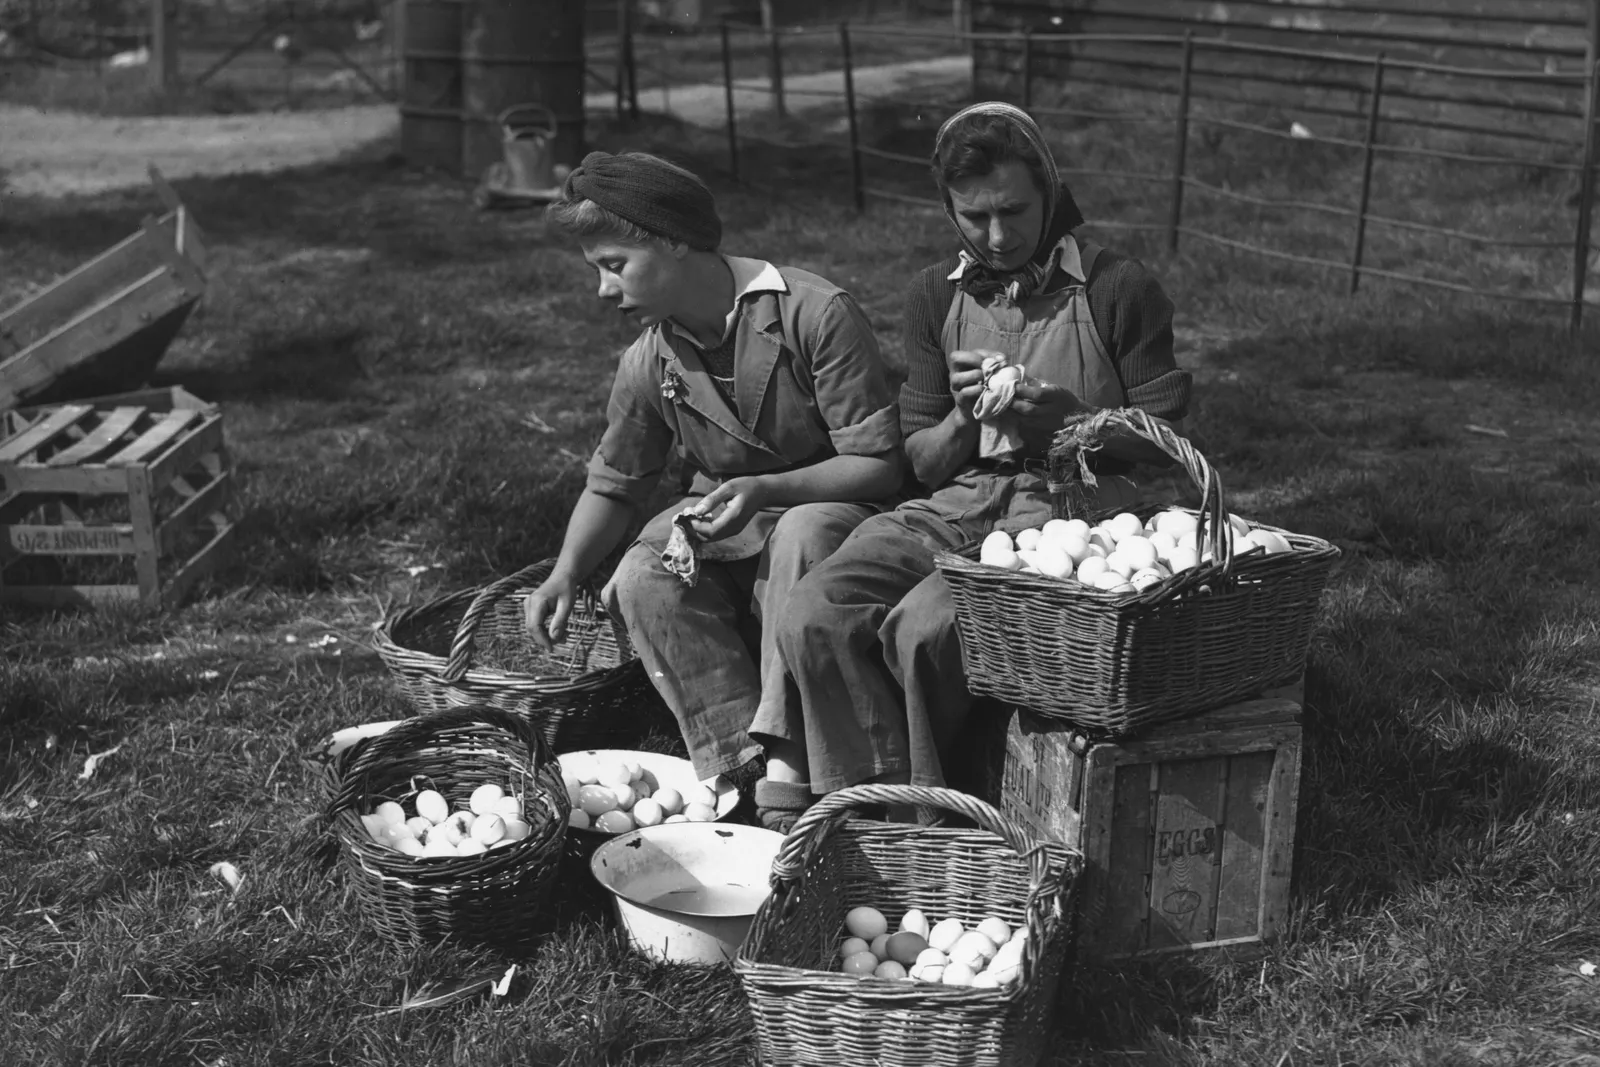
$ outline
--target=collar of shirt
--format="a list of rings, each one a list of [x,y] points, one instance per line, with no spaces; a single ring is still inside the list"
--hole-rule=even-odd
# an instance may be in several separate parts
[[[1057,266],[1079,282],[1086,284],[1088,279],[1084,276],[1080,247],[1071,233],[1065,235],[1051,250],[1050,255],[1058,257]],[[977,265],[978,261],[964,249],[959,252],[959,261],[955,270],[946,278],[950,281],[959,282],[968,270]]]
[[[734,304],[727,316],[721,341],[726,341],[733,331],[745,297],[764,292],[787,293],[788,287],[779,270],[770,262],[752,258],[729,256],[722,256],[731,271],[734,285]],[[674,320],[668,320],[668,325],[677,336],[702,350],[707,347]]]

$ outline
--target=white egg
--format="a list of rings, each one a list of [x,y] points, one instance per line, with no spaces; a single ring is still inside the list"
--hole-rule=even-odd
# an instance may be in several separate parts
[[[976,975],[971,984],[973,988],[998,988],[998,982],[992,973],[987,970]]]
[[[685,806],[683,814],[686,819],[691,822],[711,822],[716,820],[717,814],[715,809],[709,805],[701,803],[691,803]]]
[[[504,796],[497,802],[492,810],[503,819],[510,818],[520,818],[524,813],[523,805],[520,797],[510,796]],[[569,790],[569,797],[573,791]]]
[[[1159,522],[1157,529],[1181,541],[1183,534],[1195,532],[1198,522],[1197,517],[1189,512],[1178,510],[1169,510],[1159,514],[1157,518]]]
[[[952,960],[944,969],[941,980],[943,985],[964,986],[970,986],[977,975],[975,971],[971,966],[957,960]]]
[[[470,796],[468,806],[473,815],[482,815],[493,812],[495,806],[505,795],[504,790],[498,784],[487,783],[477,786]]]
[[[949,953],[952,960],[964,962],[975,970],[981,970],[996,953],[998,946],[989,936],[977,929],[973,929],[964,933]]]
[[[1129,512],[1124,512],[1116,515],[1105,524],[1114,541],[1119,543],[1130,537],[1143,535],[1144,531],[1144,524],[1137,516]]]
[[[415,807],[418,815],[428,819],[430,823],[437,824],[446,820],[450,814],[450,808],[448,802],[442,794],[435,790],[429,789],[419,792],[415,800]]]
[[[1001,548],[987,554],[981,560],[983,564],[1006,570],[1019,570],[1024,565],[1022,559],[1015,551]]]
[[[997,986],[1002,986],[1010,984],[1018,980],[1021,975],[1020,964],[1003,968],[991,967],[987,971],[993,978]]]
[[[617,810],[628,811],[633,807],[637,799],[637,795],[630,785],[611,786],[616,801],[615,806]]]
[[[1285,553],[1293,551],[1292,546],[1285,537],[1274,531],[1258,529],[1253,532],[1254,539],[1264,547],[1269,555]]]
[[[1152,540],[1141,535],[1134,535],[1123,539],[1117,546],[1117,554],[1130,562],[1136,570],[1142,569],[1157,561],[1158,554],[1156,547]]]
[[[629,772],[626,766],[619,760],[609,760],[601,763],[599,767],[598,785],[611,787],[620,786],[627,786],[633,777]]]
[[[909,976],[915,980],[937,984],[942,983],[946,964],[914,965],[909,972]]]
[[[1162,560],[1166,559],[1177,545],[1176,538],[1164,531],[1156,531],[1150,535],[1148,539],[1156,551],[1157,558]]]
[[[416,858],[426,855],[425,845],[414,836],[408,836],[397,841],[393,847],[405,855]]]
[[[598,783],[600,770],[597,761],[592,758],[571,758],[565,773],[575,778],[578,786]]]
[[[1172,573],[1176,574],[1182,571],[1190,569],[1198,565],[1199,559],[1197,554],[1192,547],[1179,547],[1174,549],[1168,559]]]
[[[630,813],[638,826],[650,826],[659,825],[666,817],[661,805],[652,798],[644,798],[637,801],[632,807]]]
[[[486,846],[491,845],[505,836],[506,826],[505,820],[491,811],[476,820],[471,829],[471,838]]]
[[[638,760],[630,757],[623,759],[621,762],[629,777],[630,783],[640,777],[642,769]]]
[[[436,829],[429,836],[429,845],[436,840],[444,842],[452,848],[460,844],[466,835],[461,831],[459,823],[451,818],[440,824],[436,824]]]
[[[1142,592],[1164,580],[1164,576],[1158,570],[1147,568],[1136,573],[1129,579],[1129,583],[1138,591]]]
[[[651,797],[663,810],[668,818],[681,812],[684,805],[683,797],[678,790],[670,787],[662,787]]]
[[[712,790],[703,783],[697,782],[681,790],[683,804],[687,807],[691,804],[700,804],[715,808],[717,799]]]
[[[1010,535],[1003,531],[996,530],[987,535],[982,543],[980,550],[980,559],[1002,551],[1014,552],[1015,546]]]
[[[1057,578],[1066,578],[1073,576],[1075,565],[1071,556],[1052,545],[1045,545],[1038,550],[1036,566],[1045,575]]]
[[[1044,524],[1041,529],[1041,536],[1046,539],[1063,538],[1070,534],[1073,528],[1068,520],[1057,519],[1051,519]]]
[[[406,825],[418,839],[425,839],[427,833],[434,824],[426,818],[419,815],[406,820]]]
[[[928,935],[927,939],[930,947],[948,955],[949,950],[959,939],[966,930],[958,918],[951,917],[943,920],[933,926]]]
[[[377,806],[374,813],[378,815],[386,822],[392,824],[403,824],[406,820],[405,810],[401,805],[393,801],[384,801]]]
[[[663,824],[685,823],[689,821],[684,814],[678,813],[667,817],[663,820]]]
[[[1072,535],[1068,535],[1061,540],[1060,545],[1061,550],[1077,565],[1090,556],[1090,545],[1087,539]]]
[[[1016,536],[1015,541],[1016,546],[1019,551],[1035,551],[1039,546],[1043,532],[1037,528],[1030,528],[1019,532]]]
[[[909,909],[903,916],[899,925],[899,931],[911,932],[921,936],[925,941],[930,931],[930,925],[924,913],[919,909]]]
[[[975,928],[977,932],[982,933],[997,949],[1009,941],[1011,937],[1011,931],[1009,925],[997,917],[991,916],[981,921]]]
[[[1099,547],[1103,553],[1108,554],[1115,548],[1115,540],[1109,530],[1103,527],[1097,527],[1091,530],[1087,540],[1092,547]]]
[[[1091,526],[1084,520],[1080,519],[1071,519],[1065,521],[1066,531],[1070,534],[1088,541],[1091,530]]]
[[[487,853],[488,845],[471,837],[462,841],[456,848],[455,852],[458,857],[470,857]]]
[[[1098,556],[1089,556],[1078,565],[1075,576],[1079,582],[1091,585],[1103,574],[1110,573],[1106,559]]]
[[[1237,515],[1229,514],[1227,518],[1230,526],[1236,535],[1242,536],[1251,532],[1251,528],[1248,521]]]
[[[1038,571],[1038,553],[1033,550],[1020,550],[1017,554],[1023,565],[1021,569],[1028,570]]]
[[[382,841],[387,828],[390,824],[381,816],[375,813],[360,815],[360,821],[370,837],[376,841]]]
[[[1117,574],[1124,580],[1128,580],[1137,568],[1132,561],[1121,555],[1119,550],[1106,557],[1106,571]]]
[[[456,847],[459,842],[449,842],[443,834],[430,835],[428,842],[424,845],[423,858],[452,858],[456,856]]]

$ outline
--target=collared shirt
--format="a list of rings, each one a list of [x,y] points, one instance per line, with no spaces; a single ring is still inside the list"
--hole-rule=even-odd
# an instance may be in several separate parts
[[[1082,284],[1087,284],[1087,277],[1083,268],[1080,248],[1074,236],[1069,232],[1051,249],[1049,256],[1055,259],[1055,268],[1065,272],[1072,278]],[[971,267],[979,265],[977,260],[964,249],[959,252],[957,267],[948,275],[946,280],[959,283]],[[1050,284],[1046,279],[1045,288]]]
[[[779,269],[769,262],[752,258],[723,255],[723,259],[730,269],[734,285],[734,303],[727,315],[721,341],[726,341],[733,332],[738,320],[740,303],[748,296],[764,292],[782,293],[787,291],[787,286]],[[667,320],[674,334],[703,350],[707,348],[686,328],[674,320]]]

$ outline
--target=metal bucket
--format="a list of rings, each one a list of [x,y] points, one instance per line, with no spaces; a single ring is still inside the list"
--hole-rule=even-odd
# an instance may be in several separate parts
[[[770,869],[785,836],[757,827],[711,823],[682,823],[638,829],[612,838],[597,848],[591,860],[591,871],[601,886],[611,892],[622,924],[633,947],[658,960],[716,965],[733,961],[758,908],[770,893]]]
[[[501,113],[498,120],[502,131],[502,146],[509,173],[509,189],[518,192],[542,192],[551,190],[560,182],[555,172],[553,153],[554,141],[557,135],[557,119],[550,109],[538,104],[523,104],[508,108]]]

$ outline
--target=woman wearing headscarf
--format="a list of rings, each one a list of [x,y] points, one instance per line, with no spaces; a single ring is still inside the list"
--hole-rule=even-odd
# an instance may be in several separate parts
[[[1172,304],[1141,263],[1074,236],[1083,219],[1038,126],[1022,111],[1004,103],[982,103],[961,111],[940,128],[933,157],[934,178],[959,243],[956,253],[915,276],[906,298],[904,322],[908,378],[900,393],[902,425],[913,472],[929,494],[864,522],[828,561],[816,568],[793,589],[777,641],[801,699],[757,720],[751,731],[768,747],[765,820],[779,826],[819,794],[865,781],[940,785],[945,781],[940,758],[971,707],[948,588],[934,567],[933,556],[1001,529],[1014,532],[1050,519],[1051,502],[1042,462],[1067,417],[1106,408],[1139,407],[1162,419],[1177,420],[1185,413],[1192,381],[1173,361]],[[1098,487],[1086,511],[1133,504],[1138,492],[1125,476],[1137,461],[1169,462],[1141,439],[1108,442],[1095,458]],[[1000,414],[986,383],[1004,366],[1016,367]]]
[[[646,522],[603,591],[608,606],[620,616],[646,671],[679,723],[698,777],[706,778],[742,767],[761,753],[746,731],[757,711],[776,715],[787,694],[773,627],[793,583],[902,488],[903,458],[897,393],[902,377],[883,358],[867,318],[849,294],[811,272],[719,252],[722,225],[710,190],[692,173],[649,154],[594,152],[570,175],[547,217],[576,240],[598,279],[598,296],[642,328],[617,368],[603,432],[552,574],[526,601],[525,621],[533,638],[546,648],[562,638],[577,587],[621,542],[677,451],[683,479],[676,502]],[[745,637],[756,627],[761,633],[753,652]]]

